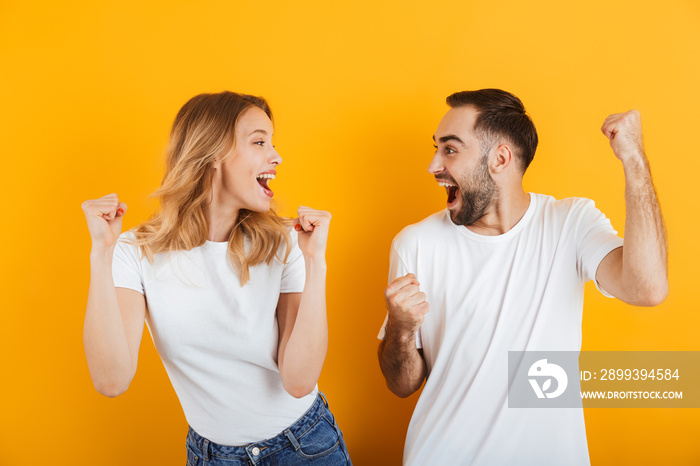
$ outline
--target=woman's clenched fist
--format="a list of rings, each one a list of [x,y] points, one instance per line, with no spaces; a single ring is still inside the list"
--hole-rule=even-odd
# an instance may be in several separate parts
[[[114,247],[122,230],[122,218],[126,212],[128,206],[124,203],[119,201],[118,195],[113,193],[97,199],[83,202],[82,207],[85,214],[92,243],[93,250],[108,250]]]

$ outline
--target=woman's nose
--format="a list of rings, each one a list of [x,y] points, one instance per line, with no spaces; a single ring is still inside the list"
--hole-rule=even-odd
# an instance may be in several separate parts
[[[282,163],[282,159],[278,152],[273,148],[271,157],[270,158],[269,162],[274,165],[278,165]]]

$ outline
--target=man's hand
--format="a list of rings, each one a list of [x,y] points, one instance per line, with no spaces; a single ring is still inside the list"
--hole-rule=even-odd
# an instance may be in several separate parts
[[[607,291],[628,304],[640,306],[654,306],[663,302],[668,293],[667,260],[667,245],[665,225],[652,180],[648,161],[644,152],[640,113],[636,109],[620,114],[613,114],[607,117],[601,129],[608,138],[616,157],[622,161],[625,174],[625,195],[626,213],[624,246],[609,253],[600,263],[596,272],[596,280]]]
[[[410,395],[420,388],[427,375],[427,367],[421,352],[416,347],[415,332],[420,328],[429,309],[425,294],[419,290],[419,283],[414,274],[410,273],[405,276],[395,279],[385,290],[385,297],[387,305],[388,315],[385,337],[380,344],[378,353],[380,366],[388,387],[396,395],[403,398]]]
[[[601,130],[610,141],[610,145],[617,158],[621,160],[623,163],[632,158],[640,157],[644,157],[643,139],[640,113],[636,110],[631,110],[627,112],[609,115],[605,120]]]
[[[410,273],[405,276],[395,279],[385,290],[385,297],[387,305],[388,315],[388,326],[394,330],[404,334],[415,334],[422,324],[426,314],[429,310],[429,305],[426,301],[426,295],[419,288],[419,283],[414,274]]]

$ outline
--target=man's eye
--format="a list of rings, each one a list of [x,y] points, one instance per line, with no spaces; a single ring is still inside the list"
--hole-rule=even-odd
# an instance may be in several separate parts
[[[438,148],[438,146],[437,145],[433,145],[433,146],[436,151]]]
[[[445,153],[448,154],[453,154],[455,151],[450,147],[446,147],[445,149]]]

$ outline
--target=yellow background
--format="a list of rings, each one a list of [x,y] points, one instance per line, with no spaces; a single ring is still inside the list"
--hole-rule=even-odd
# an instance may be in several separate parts
[[[401,401],[386,389],[376,361],[377,332],[385,314],[383,298],[390,241],[401,228],[445,207],[445,195],[425,169],[433,153],[431,136],[445,110],[444,97],[457,90],[500,87],[522,98],[538,128],[541,144],[524,182],[528,190],[561,196],[592,197],[620,232],[624,232],[623,172],[599,129],[606,115],[636,107],[642,112],[647,150],[669,232],[671,295],[660,308],[639,309],[602,297],[589,285],[583,323],[584,350],[700,350],[697,295],[699,154],[697,148],[700,70],[700,5],[696,0],[563,2],[555,1],[351,2],[113,2],[72,1],[43,3],[4,0],[0,4],[0,203],[2,270],[0,465],[66,464],[99,465],[184,464],[185,418],[147,333],[144,338],[137,374],[127,394],[111,400],[92,389],[82,349],[82,323],[88,283],[89,238],[80,206],[82,201],[116,191],[129,206],[124,227],[131,228],[146,218],[156,205],[149,195],[159,185],[168,130],[179,107],[194,94],[227,89],[266,96],[275,114],[277,148],[285,160],[273,185],[281,214],[292,215],[299,203],[332,211],[328,289],[330,348],[319,387],[327,393],[356,465],[400,464],[404,436],[416,397]],[[590,409],[585,412],[591,458],[595,465],[700,464],[699,430],[700,412],[696,409]]]

